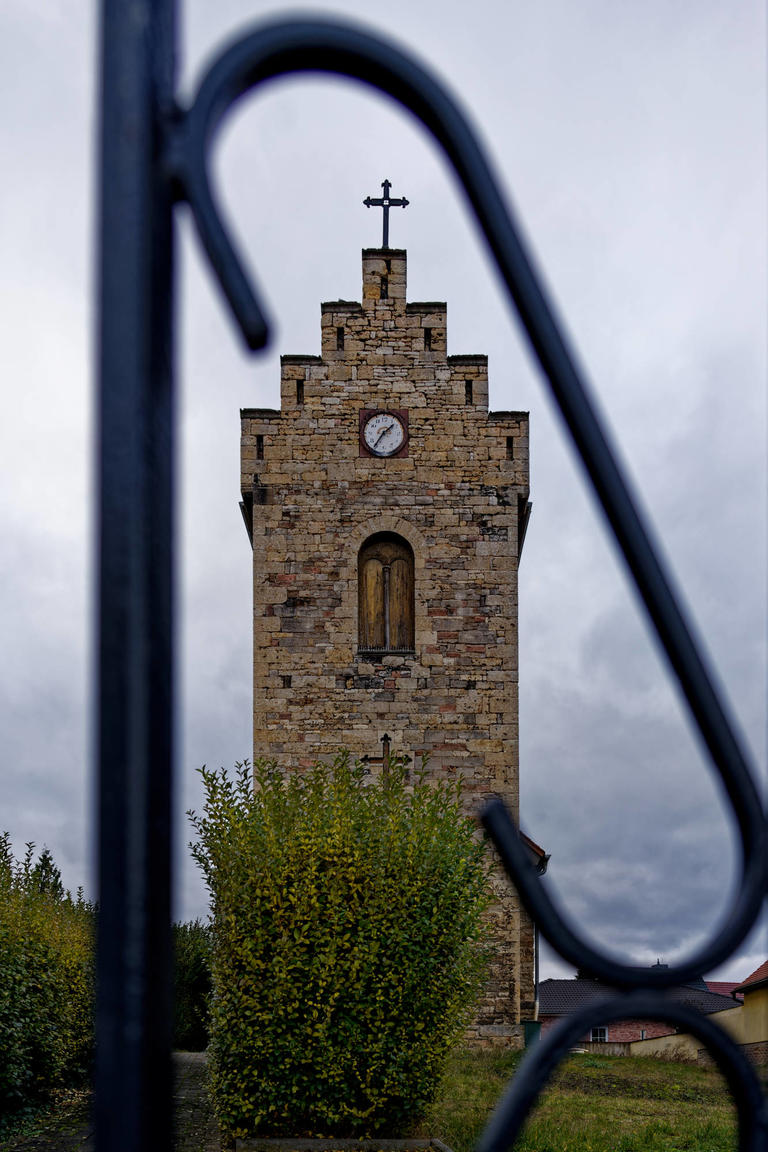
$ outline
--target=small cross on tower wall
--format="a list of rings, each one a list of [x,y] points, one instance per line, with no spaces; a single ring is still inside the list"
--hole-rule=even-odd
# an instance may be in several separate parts
[[[366,754],[362,755],[359,759],[361,764],[365,765],[367,774],[369,774],[371,766],[380,767],[384,776],[388,773],[393,755],[391,752],[391,740],[388,734],[385,733],[381,739],[382,749],[382,755],[377,757]],[[412,757],[401,754],[397,757],[406,765],[411,763]]]
[[[409,201],[404,198],[391,198],[389,194],[391,187],[391,182],[387,179],[382,183],[383,193],[383,197],[379,198],[375,198],[367,197],[363,202],[366,207],[382,207],[383,211],[383,235],[382,248],[389,248],[389,209],[392,207],[401,207],[405,208],[409,205]]]
[[[389,735],[385,733],[381,739],[382,749],[382,755],[379,757],[374,757],[367,754],[360,757],[360,762],[366,766],[366,769],[369,773],[371,765],[380,766],[384,774],[388,772],[390,757],[390,751],[391,741]]]

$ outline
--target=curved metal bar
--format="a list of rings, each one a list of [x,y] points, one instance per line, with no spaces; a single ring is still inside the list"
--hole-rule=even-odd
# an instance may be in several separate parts
[[[514,884],[526,909],[544,936],[563,957],[579,968],[586,968],[613,987],[622,988],[666,988],[685,983],[714,968],[734,951],[743,938],[741,918],[748,916],[750,895],[756,898],[756,914],[759,910],[762,898],[759,893],[749,894],[742,888],[737,901],[737,907],[723,926],[714,943],[685,962],[665,968],[640,968],[627,966],[596,950],[575,931],[567,917],[544,888],[521,843],[516,825],[504,803],[497,797],[487,805],[481,815],[481,822],[498,852],[504,867]],[[711,962],[714,955],[719,957],[716,963]]]
[[[692,1008],[669,1000],[662,994],[636,992],[589,1005],[557,1025],[528,1052],[509,1087],[496,1108],[474,1152],[505,1152],[515,1141],[542,1091],[558,1066],[589,1028],[623,1019],[661,1019],[680,1027],[699,1038],[710,1053],[727,1082],[737,1110],[740,1152],[765,1152],[768,1147],[768,1109],[755,1071],[736,1043],[720,1028]]]
[[[644,972],[612,962],[581,940],[564,922],[540,886],[531,884],[516,836],[503,836],[499,847],[532,915],[559,952],[619,986],[672,985],[712,969],[727,958],[753,925],[763,900],[768,870],[767,831],[760,800],[734,725],[721,701],[646,526],[576,361],[567,344],[520,237],[511,209],[503,202],[498,181],[465,116],[443,86],[409,55],[351,25],[328,21],[298,19],[263,24],[236,41],[217,58],[205,76],[191,107],[170,129],[165,159],[179,198],[189,201],[201,239],[249,346],[257,348],[266,342],[268,327],[264,312],[229,238],[211,188],[207,156],[215,132],[231,105],[246,92],[274,77],[295,71],[335,73],[358,79],[395,97],[432,132],[454,167],[483,232],[629,568],[702,737],[719,772],[740,829],[743,849],[743,881],[727,922],[711,942],[685,962],[665,970]],[[496,807],[487,817],[492,827],[500,819]]]

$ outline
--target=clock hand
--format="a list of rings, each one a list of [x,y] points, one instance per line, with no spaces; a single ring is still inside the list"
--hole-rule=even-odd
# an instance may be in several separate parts
[[[381,431],[375,442],[374,447],[378,446],[378,444],[382,437],[394,427],[394,425],[389,425]]]

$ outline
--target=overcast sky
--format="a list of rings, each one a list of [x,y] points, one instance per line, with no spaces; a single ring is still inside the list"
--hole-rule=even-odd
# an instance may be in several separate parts
[[[552,854],[548,883],[594,939],[639,963],[676,959],[707,935],[726,908],[739,872],[729,817],[634,600],[451,174],[422,130],[388,101],[348,82],[293,78],[240,106],[225,128],[215,162],[225,202],[278,323],[273,347],[261,356],[247,357],[205,268],[186,214],[180,230],[180,686],[177,814],[180,844],[188,838],[182,812],[201,803],[196,769],[251,756],[251,553],[238,508],[239,407],[278,405],[279,353],[319,353],[320,300],[360,298],[360,248],[380,243],[380,216],[361,205],[388,177],[412,205],[392,217],[391,244],[408,248],[409,299],[448,300],[448,353],[488,353],[492,408],[530,409],[532,513],[520,577],[521,809],[523,828]],[[680,583],[762,775],[766,757],[766,84],[764,6],[756,0],[583,1],[395,0],[368,6],[345,2],[303,8],[362,18],[422,56],[458,93],[483,135]],[[6,0],[0,13],[2,300],[0,483],[0,709],[4,755],[0,820],[20,850],[27,839],[50,846],[69,886],[90,885],[89,687],[93,512],[92,486],[96,13],[94,5],[64,0]],[[286,6],[236,0],[190,0],[182,6],[181,84],[188,94],[210,54],[246,22],[289,11]],[[202,884],[181,847],[177,914],[186,918],[206,912]],[[721,974],[743,978],[766,957],[765,931],[755,933]],[[572,971],[548,953],[543,976]]]

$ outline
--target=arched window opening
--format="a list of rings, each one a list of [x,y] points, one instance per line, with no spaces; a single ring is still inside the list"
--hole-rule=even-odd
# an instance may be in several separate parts
[[[368,652],[401,652],[412,651],[414,647],[414,560],[412,548],[404,539],[392,533],[379,533],[369,538],[361,547],[358,558],[358,591],[359,595],[358,640],[360,650]]]

